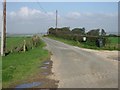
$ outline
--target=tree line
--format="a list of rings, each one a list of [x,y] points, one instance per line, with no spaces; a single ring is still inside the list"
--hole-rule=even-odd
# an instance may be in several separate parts
[[[51,34],[55,35],[55,34],[59,33],[59,34],[63,33],[61,34],[69,34],[80,35],[84,35],[95,36],[99,36],[100,35],[105,36],[106,34],[105,30],[103,29],[102,28],[100,33],[100,29],[95,29],[91,30],[86,33],[85,30],[84,26],[83,28],[74,28],[71,30],[70,31],[70,27],[54,28],[52,27],[48,29],[48,33]]]
[[[106,39],[108,38],[105,38],[106,34],[105,30],[103,29],[99,30],[101,29],[94,29],[87,32],[84,31],[86,31],[84,27],[82,28],[74,28],[71,30],[70,31],[70,27],[55,28],[52,27],[48,29],[48,35],[53,35],[51,36],[59,37],[65,39],[72,40],[76,41],[83,42],[83,37],[86,37],[87,39],[87,41],[85,41],[92,45],[96,45],[96,43],[98,39],[102,39],[104,46],[107,40]]]

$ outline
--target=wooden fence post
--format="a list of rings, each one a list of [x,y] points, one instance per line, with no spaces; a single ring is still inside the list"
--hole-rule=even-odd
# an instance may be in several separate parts
[[[23,51],[26,52],[26,40],[24,40]]]

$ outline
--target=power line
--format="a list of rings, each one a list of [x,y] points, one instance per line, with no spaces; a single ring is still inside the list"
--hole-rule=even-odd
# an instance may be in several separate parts
[[[58,20],[58,11],[56,9],[56,32],[57,32]],[[43,8],[38,0],[36,0],[38,5],[40,8],[41,9],[48,15],[45,9]]]
[[[42,12],[43,10],[46,14],[47,12],[46,11],[42,6],[38,0],[36,0],[37,3],[40,9],[42,9]]]

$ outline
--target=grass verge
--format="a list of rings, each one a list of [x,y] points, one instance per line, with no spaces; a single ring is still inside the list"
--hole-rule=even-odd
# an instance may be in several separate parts
[[[48,59],[50,56],[49,52],[46,50],[42,48],[46,45],[45,44],[42,40],[41,43],[39,47],[32,49],[26,52],[17,53],[13,53],[6,56],[2,58],[2,86],[3,88],[7,88],[11,86],[11,84],[18,84],[25,81],[26,80],[31,79],[31,76],[33,76],[41,70],[38,69],[40,69],[39,67],[41,66],[43,61],[48,60]],[[23,37],[22,41],[24,39]],[[13,40],[16,41],[16,40],[17,39]],[[10,44],[9,45],[10,47]]]
[[[118,41],[117,40],[119,39],[113,38],[108,38],[112,40],[113,41],[111,42],[115,42],[111,44],[107,44],[106,46],[100,48],[95,45],[93,45],[93,44],[89,42],[90,43],[86,42],[80,43],[80,42],[72,40],[69,40],[57,37],[53,36],[46,36],[52,39],[60,41],[70,45],[76,46],[84,48],[93,49],[98,50],[120,50],[120,49],[119,49],[117,43],[118,45]],[[116,41],[114,41],[114,40],[115,40]]]

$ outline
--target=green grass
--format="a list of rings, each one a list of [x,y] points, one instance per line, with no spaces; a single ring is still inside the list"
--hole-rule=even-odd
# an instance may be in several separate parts
[[[110,37],[108,38],[112,44],[118,44],[118,40],[119,40],[118,37]],[[119,42],[119,43],[120,43],[120,42]]]
[[[31,39],[30,37],[8,37],[6,40],[7,44],[6,42],[7,49],[10,49],[16,46],[23,44],[23,41],[26,40],[27,41]]]
[[[86,43],[81,43],[73,40],[69,40],[65,39],[52,36],[48,36],[49,38],[63,42],[67,44],[80,47],[94,49],[101,49],[95,46],[96,45],[92,46],[92,42],[91,45],[89,42],[89,44],[85,42]]]
[[[2,57],[0,55],[0,90],[2,87]]]
[[[46,45],[45,44],[42,40],[41,43],[39,47],[32,49],[26,52],[17,53],[13,53],[6,56],[2,58],[2,81],[3,87],[10,87],[8,86],[12,84],[10,83],[19,83],[25,80],[30,78],[30,77],[34,75],[38,72],[40,68],[38,68],[41,64],[42,66],[42,63],[43,61],[48,59],[49,57],[50,56],[48,51],[42,48]],[[7,42],[8,46],[14,45],[12,44],[15,42],[17,44],[22,41],[23,41],[24,38],[10,38],[10,40],[9,38]],[[15,40],[12,40],[13,39]],[[11,41],[13,42],[10,42]]]
[[[120,50],[117,45],[118,45],[118,38],[116,37],[109,37],[109,39],[111,43],[106,45],[106,46],[100,48],[96,46],[96,45],[91,42],[92,43],[88,42],[85,42],[81,43],[73,40],[69,40],[61,38],[60,38],[53,36],[48,36],[49,38],[57,40],[65,43],[71,45],[80,47],[85,48],[91,49],[102,50]]]

